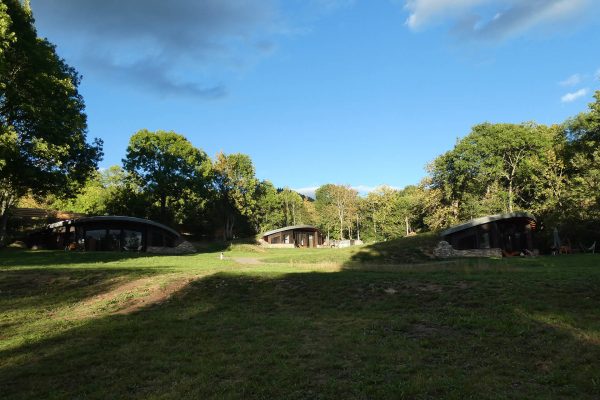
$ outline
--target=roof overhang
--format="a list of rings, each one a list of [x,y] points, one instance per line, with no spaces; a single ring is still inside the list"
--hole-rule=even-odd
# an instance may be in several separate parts
[[[320,231],[317,227],[309,225],[297,225],[293,226],[290,226],[273,230],[266,232],[261,235],[263,237],[286,231],[295,230],[309,230]]]
[[[462,224],[454,226],[441,232],[441,236],[445,236],[464,230],[474,227],[492,222],[510,219],[519,218],[525,218],[537,222],[536,218],[532,214],[525,212],[515,212],[509,213],[499,214],[477,218]]]
[[[124,216],[96,216],[92,217],[86,217],[68,220],[65,220],[54,223],[48,225],[48,228],[56,228],[68,225],[77,225],[96,222],[124,222],[135,223],[153,226],[167,231],[179,238],[180,234],[172,228],[157,222],[150,220],[141,218]]]

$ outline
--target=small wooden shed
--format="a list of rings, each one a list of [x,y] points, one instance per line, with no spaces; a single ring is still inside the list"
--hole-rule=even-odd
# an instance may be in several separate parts
[[[323,244],[323,236],[319,229],[310,225],[295,225],[273,230],[263,233],[262,238],[266,243],[275,247],[297,247],[312,248],[317,247]]]
[[[531,214],[524,212],[512,212],[514,213],[499,214],[477,218],[462,224],[449,228],[441,233],[442,240],[446,241],[451,244],[454,249],[461,250],[498,248],[508,253],[519,252],[526,250],[533,251],[534,247],[533,240],[533,234],[536,230],[537,222],[536,218]]]

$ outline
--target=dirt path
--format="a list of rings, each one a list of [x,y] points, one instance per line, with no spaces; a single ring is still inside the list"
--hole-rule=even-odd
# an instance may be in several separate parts
[[[189,276],[174,275],[165,277],[159,276],[147,277],[138,279],[121,284],[114,287],[108,291],[87,299],[81,302],[75,304],[69,309],[67,319],[74,320],[89,318],[100,315],[123,315],[132,313],[146,307],[166,301],[174,294],[182,290],[192,282],[203,276]]]

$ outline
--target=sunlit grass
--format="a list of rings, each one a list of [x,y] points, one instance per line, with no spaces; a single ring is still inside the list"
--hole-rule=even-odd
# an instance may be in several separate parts
[[[219,251],[183,256],[128,255],[120,253],[0,252],[0,392],[3,398],[450,398],[568,398],[594,399],[600,397],[600,314],[600,256],[593,255],[485,260],[452,260],[443,262],[418,257],[418,263],[405,262],[416,254],[401,242],[384,246],[347,249],[254,249],[246,246],[229,248],[221,261]],[[367,263],[357,261],[356,254],[373,251]],[[248,257],[260,262],[247,265]]]

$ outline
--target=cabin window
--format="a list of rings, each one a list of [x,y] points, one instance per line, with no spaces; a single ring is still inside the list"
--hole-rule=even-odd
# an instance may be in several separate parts
[[[106,235],[106,229],[100,230],[87,230],[85,233],[85,249],[89,251],[97,251],[102,250],[102,242]]]
[[[481,236],[481,243],[480,248],[485,249],[489,249],[490,247],[490,235],[488,232],[484,232]]]
[[[122,249],[125,251],[142,251],[142,232],[130,230],[123,230],[123,245]]]
[[[279,244],[280,242],[280,238],[281,240],[280,236],[275,236],[271,238],[271,242],[269,243],[274,244]]]
[[[290,242],[290,236],[289,234],[285,234],[284,237],[284,242],[285,244],[289,244]]]
[[[463,237],[458,240],[458,244],[457,249],[473,249],[477,248],[477,239],[475,234],[474,233]]]

